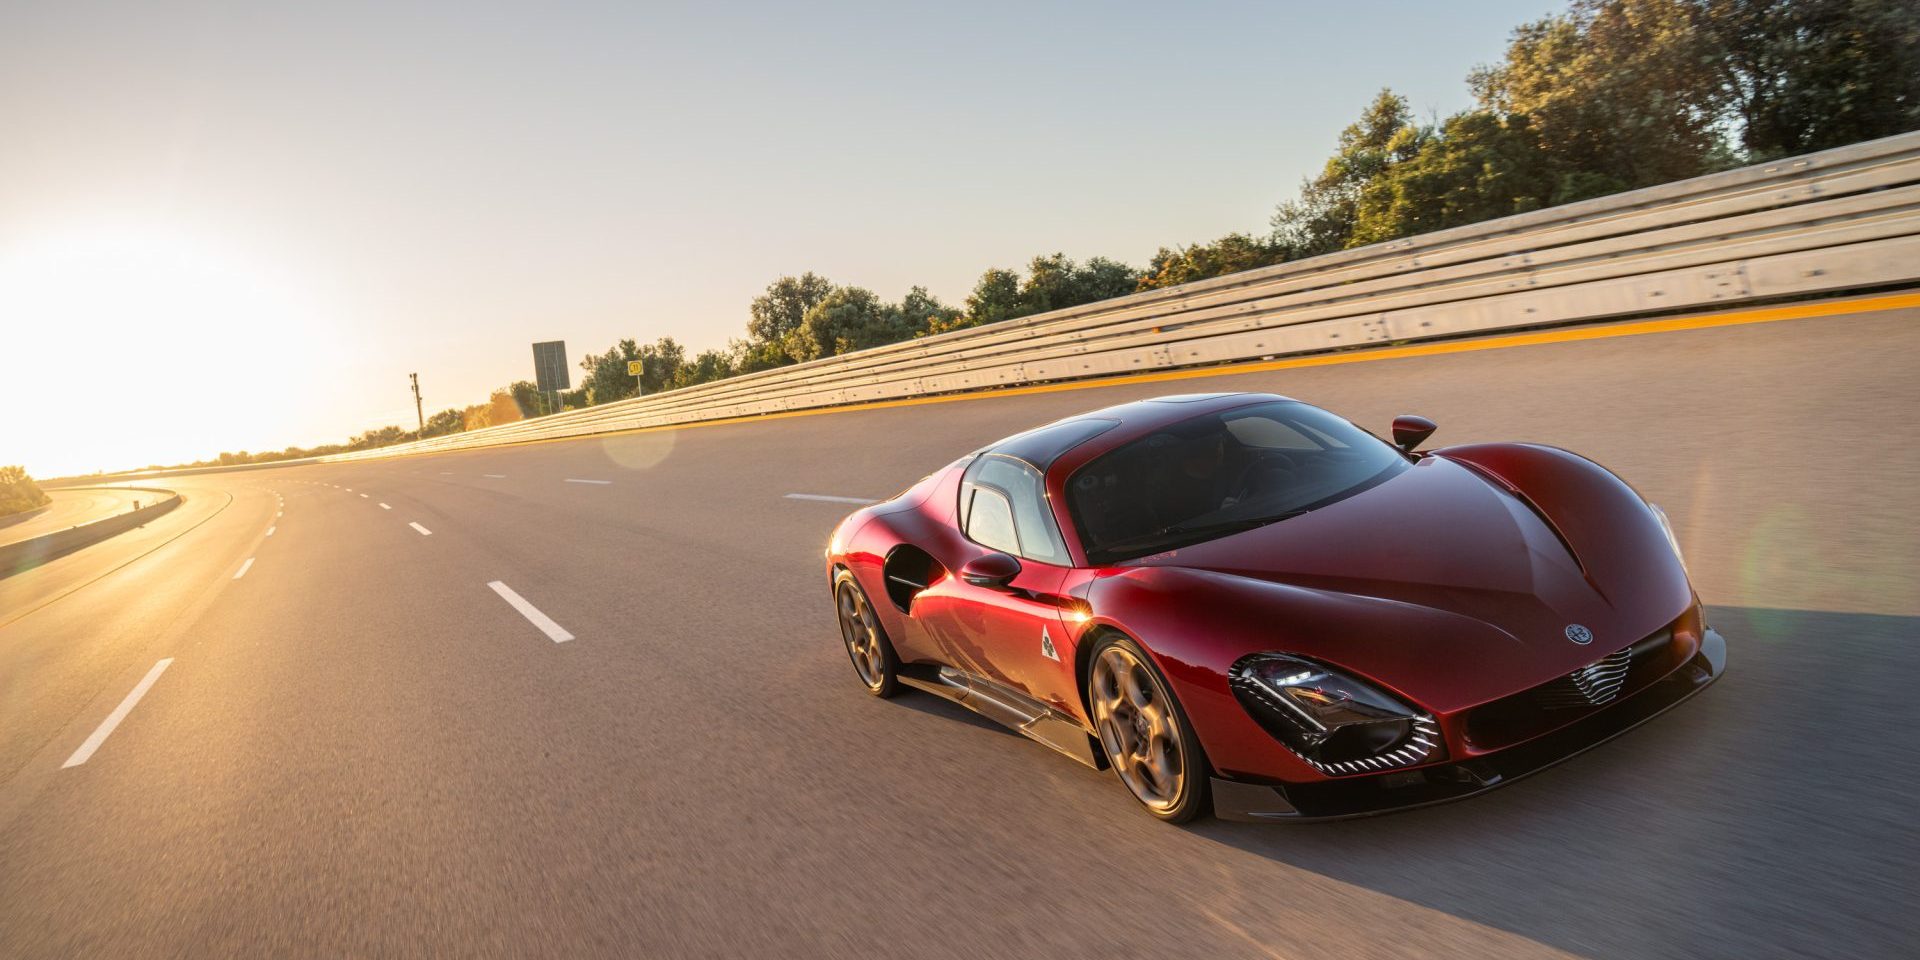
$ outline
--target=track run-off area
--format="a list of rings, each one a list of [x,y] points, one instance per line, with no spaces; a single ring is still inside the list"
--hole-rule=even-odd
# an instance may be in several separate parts
[[[1920,756],[1907,742],[1920,659],[1920,308],[1373,357],[1156,382],[1121,382],[388,460],[166,477],[185,502],[144,527],[0,582],[0,956],[644,956],[1893,958],[1920,942],[1911,893]],[[1670,514],[1730,661],[1725,679],[1659,720],[1541,775],[1460,804],[1318,825],[1158,824],[1113,780],[924,694],[880,702],[860,690],[834,626],[821,559],[828,531],[855,504],[885,497],[974,447],[1058,417],[1149,395],[1224,390],[1275,391],[1325,407],[1379,433],[1400,412],[1437,420],[1432,446],[1510,438],[1563,445],[1613,468]]]

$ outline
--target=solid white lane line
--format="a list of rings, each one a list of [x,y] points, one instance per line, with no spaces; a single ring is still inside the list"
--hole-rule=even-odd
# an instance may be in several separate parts
[[[492,581],[487,585],[557,644],[574,639],[573,635],[562,628],[554,621],[500,581]]]
[[[170,657],[158,661],[128,695],[77,750],[63,763],[63,768],[71,768],[85,763],[104,742],[150,689],[161,674],[173,661]]]
[[[567,478],[563,482],[583,484],[610,485],[613,481],[607,480],[585,479]]]
[[[393,509],[388,504],[384,502],[380,502],[379,505],[382,509],[387,510]]]
[[[254,557],[249,557],[243,563],[233,577],[234,581],[244,577],[254,563]]]
[[[277,529],[277,526],[270,526],[265,535],[268,537],[272,537]]]
[[[798,500],[866,505],[880,502],[873,499],[811,494],[790,493],[785,495],[785,498]]]
[[[505,478],[505,475],[495,474],[483,474],[482,476],[486,478],[492,478],[496,479]]]
[[[410,522],[409,525],[423,536],[430,536],[432,532],[417,522]]]

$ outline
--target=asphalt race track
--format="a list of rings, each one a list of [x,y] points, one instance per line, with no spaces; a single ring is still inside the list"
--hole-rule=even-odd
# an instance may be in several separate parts
[[[169,478],[186,503],[146,527],[0,583],[0,956],[655,956],[1893,958],[1920,943],[1913,892],[1920,757],[1907,734],[1920,677],[1920,310],[877,409],[410,459]],[[1153,822],[1114,781],[922,694],[883,703],[859,691],[830,615],[820,552],[845,503],[788,496],[883,498],[972,447],[1051,418],[1143,395],[1265,389],[1317,402],[1381,432],[1394,413],[1421,412],[1442,424],[1433,444],[1529,438],[1574,448],[1614,468],[1670,512],[1731,661],[1725,680],[1655,723],[1550,772],[1468,802],[1363,821],[1293,827]]]

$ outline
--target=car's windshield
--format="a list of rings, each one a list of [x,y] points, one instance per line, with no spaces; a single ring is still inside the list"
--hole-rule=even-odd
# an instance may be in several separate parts
[[[1091,564],[1109,563],[1175,548],[1292,517],[1352,495],[1384,480],[1409,464],[1406,458],[1394,448],[1326,411],[1296,401],[1278,401],[1194,417],[1112,450],[1079,469],[1068,481],[1068,506]]]

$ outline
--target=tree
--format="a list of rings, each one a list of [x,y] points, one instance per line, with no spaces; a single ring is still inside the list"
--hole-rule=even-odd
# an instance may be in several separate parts
[[[964,326],[973,326],[1015,318],[1032,311],[1026,310],[1021,299],[1019,275],[1013,271],[997,268],[991,268],[984,272],[966,301],[966,312]]]
[[[1349,241],[1351,245],[1374,243],[1523,212],[1549,205],[1556,191],[1556,178],[1525,115],[1503,120],[1483,111],[1469,111],[1450,117],[1439,130],[1407,128],[1402,134],[1419,142],[1411,157],[1397,163],[1362,189],[1355,208],[1355,221]]]
[[[1134,292],[1140,275],[1129,266],[1101,257],[1094,257],[1083,266],[1059,253],[1047,256],[1036,256],[1031,260],[1027,277],[1019,289],[1022,315],[1047,312],[1099,301]]]
[[[1210,243],[1177,248],[1160,248],[1137,283],[1138,290],[1158,289],[1262,267],[1290,260],[1287,246],[1273,238],[1256,238],[1237,232]]]
[[[641,359],[640,347],[635,339],[626,338],[619,341],[604,354],[587,354],[578,362],[585,375],[577,388],[585,393],[585,405],[598,405],[634,395],[636,390],[635,379],[628,371],[629,362]]]
[[[800,328],[788,335],[788,351],[796,363],[891,343],[911,336],[912,332],[900,327],[902,315],[897,309],[889,309],[871,291],[856,287],[838,287],[808,310]]]
[[[525,412],[529,402],[535,411],[540,411],[551,405],[551,400],[538,393],[533,383],[518,380],[512,387],[495,389],[486,403],[471,406],[462,411],[465,430],[471,430],[517,422],[528,418]]]
[[[650,394],[670,389],[674,383],[679,370],[685,362],[685,349],[671,337],[662,337],[652,344],[640,346],[639,352],[643,367],[641,382],[645,393]]]
[[[890,315],[887,322],[887,327],[905,332],[904,339],[952,328],[964,317],[963,311],[943,303],[921,286],[913,286],[898,304],[890,305],[886,308]]]
[[[1692,177],[1731,164],[1719,121],[1718,76],[1712,39],[1700,25],[1703,18],[1699,0],[1576,0],[1569,12],[1524,25],[1514,31],[1503,63],[1474,71],[1469,80],[1482,106],[1496,116],[1528,115],[1542,150],[1560,178],[1553,203]]]
[[[768,286],[765,293],[751,302],[747,342],[757,348],[775,344],[785,344],[802,323],[807,313],[835,289],[830,280],[807,271],[798,277],[783,276]],[[765,358],[771,359],[778,354],[762,354]]]
[[[1719,93],[1729,119],[1737,121],[1749,163],[1820,150],[1920,128],[1920,12],[1911,0],[1700,0],[1700,22],[1714,49]]]
[[[0,517],[35,509],[49,502],[50,498],[27,473],[22,465],[0,466]]]
[[[579,364],[586,374],[579,387],[585,396],[585,405],[597,405],[636,396],[636,377],[628,371],[630,362],[640,361],[643,367],[637,386],[649,394],[667,389],[673,384],[677,370],[685,360],[685,349],[670,337],[663,337],[653,343],[642,345],[632,338],[622,339],[604,354],[588,354]]]
[[[750,373],[774,368],[792,363],[792,358],[787,354],[785,341],[756,342],[749,340],[734,340],[729,343],[733,368],[739,373]]]
[[[1103,300],[1133,292],[1142,275],[1126,264],[1096,256],[1082,265],[1057,252],[1031,258],[1024,281],[1018,272],[994,267],[984,272],[968,298],[964,316],[945,314],[930,318],[926,332],[934,333],[997,322]]]
[[[1314,256],[1349,247],[1360,195],[1370,183],[1396,163],[1409,158],[1418,145],[1402,133],[1412,127],[1408,100],[1384,88],[1362,113],[1361,118],[1341,131],[1334,156],[1329,159],[1320,174],[1303,182],[1298,199],[1282,204],[1272,218],[1276,241],[1297,256]]]
[[[437,413],[427,419],[422,437],[431,437],[460,432],[466,429],[466,413],[460,408],[450,408]]]
[[[348,450],[361,450],[387,446],[415,438],[412,432],[396,425],[388,426],[368,430],[349,440],[346,446]]]
[[[727,351],[707,350],[700,353],[690,362],[680,366],[676,372],[673,383],[674,388],[691,386],[720,380],[735,375],[733,358]]]
[[[537,389],[537,385],[533,381],[518,380],[505,389],[510,394],[520,416],[515,419],[528,419],[552,412],[552,400]]]

